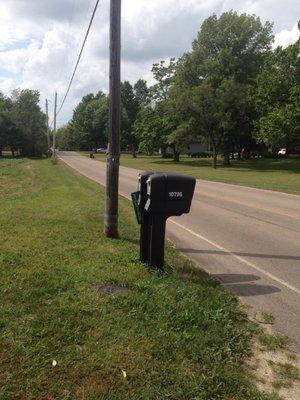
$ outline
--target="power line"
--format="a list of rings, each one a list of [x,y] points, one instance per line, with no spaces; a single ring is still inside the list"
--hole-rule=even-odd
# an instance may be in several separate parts
[[[85,35],[83,43],[76,63],[66,92],[62,102],[58,111],[56,114],[57,115],[58,115],[63,107],[71,87],[75,75],[84,49],[90,30],[96,13],[98,6],[100,0],[96,0],[96,3],[90,20],[87,31]]]

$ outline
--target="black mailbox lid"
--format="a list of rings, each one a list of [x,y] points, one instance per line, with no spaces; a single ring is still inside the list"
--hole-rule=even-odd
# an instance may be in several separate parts
[[[193,196],[196,182],[195,178],[172,173],[156,173],[148,177],[149,186],[151,182],[151,193],[148,192],[148,198],[146,208],[149,212],[176,215],[180,215],[184,213],[188,213],[190,211],[191,203]]]

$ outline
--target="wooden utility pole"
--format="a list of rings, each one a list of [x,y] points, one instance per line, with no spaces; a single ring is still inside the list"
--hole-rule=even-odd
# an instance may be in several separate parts
[[[104,222],[104,229],[106,237],[114,238],[118,237],[118,197],[119,175],[120,143],[120,64],[121,42],[121,0],[110,0],[110,51],[109,106],[109,138],[107,162],[106,183],[106,198]]]
[[[47,133],[47,137],[48,151],[50,150],[50,146],[51,146],[50,142],[49,125],[49,121],[48,104],[48,99],[46,99],[46,119]]]
[[[54,109],[54,121],[53,138],[53,145],[52,143],[53,148],[53,152],[52,154],[54,158],[56,155],[56,124],[57,108],[57,92],[55,92],[55,96]]]

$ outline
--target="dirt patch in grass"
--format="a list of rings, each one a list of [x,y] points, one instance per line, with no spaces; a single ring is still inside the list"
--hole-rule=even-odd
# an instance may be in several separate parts
[[[249,364],[249,365],[253,372],[254,379],[257,383],[259,389],[270,394],[278,394],[282,399],[289,400],[298,400],[300,396],[299,367],[300,369],[299,357],[297,356],[291,358],[289,351],[274,350],[272,351],[263,349],[258,340],[255,344],[253,351],[253,356]]]
[[[248,363],[249,367],[252,372],[254,381],[259,389],[278,399],[289,400],[298,400],[300,397],[300,383],[299,379],[300,363],[299,355],[290,349],[291,340],[286,336],[280,335],[274,331],[273,325],[275,321],[275,317],[271,314],[263,312],[258,312],[247,305],[246,309],[250,320],[258,322],[257,330],[255,336],[252,356]]]
[[[96,293],[104,295],[112,295],[124,293],[128,292],[130,289],[127,287],[123,285],[114,284],[110,283],[105,283],[107,284],[98,284],[94,286],[94,291],[95,289]]]

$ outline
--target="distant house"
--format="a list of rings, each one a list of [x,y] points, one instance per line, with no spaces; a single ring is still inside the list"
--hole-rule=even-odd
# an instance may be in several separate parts
[[[210,147],[208,143],[193,142],[189,144],[183,152],[182,150],[182,154],[189,154],[206,153],[210,153]]]
[[[191,142],[190,144],[183,148],[180,152],[181,154],[185,154],[190,155],[202,153],[210,153],[210,147],[208,143],[198,142]],[[172,147],[168,146],[166,149],[166,153],[168,153],[173,154],[173,150]],[[159,151],[160,155],[162,153],[161,148]]]

